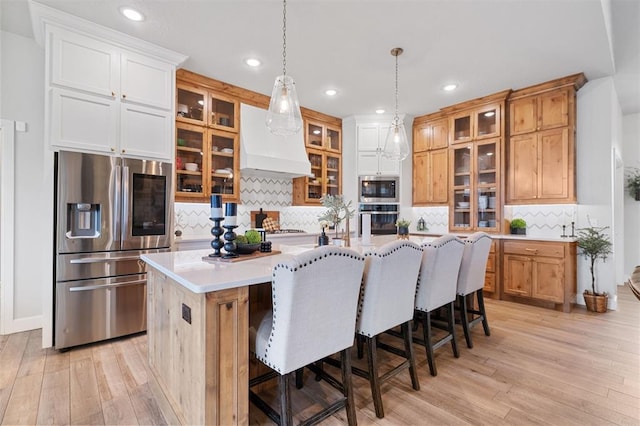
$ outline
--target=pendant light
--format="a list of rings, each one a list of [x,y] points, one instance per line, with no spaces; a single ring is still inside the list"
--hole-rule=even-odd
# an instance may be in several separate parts
[[[395,48],[390,51],[391,55],[395,57],[395,114],[389,129],[386,139],[383,151],[383,156],[389,159],[401,161],[405,159],[409,153],[409,148],[405,129],[403,121],[400,120],[398,114],[398,56],[403,53],[403,48]]]
[[[269,108],[267,113],[266,124],[271,133],[282,136],[289,136],[298,133],[302,127],[302,118],[299,103],[293,78],[286,74],[286,0],[283,0],[283,74],[276,78],[271,96]]]

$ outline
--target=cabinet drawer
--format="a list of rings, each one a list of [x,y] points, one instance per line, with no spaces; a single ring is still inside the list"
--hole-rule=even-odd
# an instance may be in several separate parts
[[[528,243],[510,241],[506,241],[503,246],[504,253],[532,256],[539,256],[563,258],[565,255],[565,248],[564,244],[558,244],[538,242],[526,242]]]

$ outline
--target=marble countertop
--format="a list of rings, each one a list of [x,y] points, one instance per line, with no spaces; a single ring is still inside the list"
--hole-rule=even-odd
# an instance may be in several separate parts
[[[279,239],[288,238],[307,238],[312,237],[314,238],[320,235],[320,233],[313,233],[301,232],[299,233],[282,233],[278,234],[268,233],[266,237],[267,241],[277,242]],[[212,236],[210,235],[183,235],[179,237],[174,237],[174,243],[187,242],[212,241]]]
[[[487,233],[492,239],[510,240],[533,241],[567,242],[576,242],[578,238],[564,237],[533,236],[529,235],[502,234]],[[439,234],[428,231],[420,232],[422,231],[414,231],[409,233],[410,235],[423,236],[438,237],[445,234]],[[460,236],[462,238],[464,238],[472,233],[452,232],[451,234]]]
[[[273,267],[279,263],[290,260],[295,255],[314,248],[316,244],[302,244],[298,245],[273,243],[273,249],[282,253],[236,262],[208,261],[202,259],[212,253],[211,249],[166,252],[142,255],[141,259],[154,268],[182,285],[194,293],[203,293],[237,287],[262,283],[271,281]],[[371,244],[363,245],[360,238],[352,238],[350,248],[362,253],[372,250],[385,243],[396,239],[395,235],[373,236]],[[419,243],[430,240],[436,237],[411,236],[409,240]]]

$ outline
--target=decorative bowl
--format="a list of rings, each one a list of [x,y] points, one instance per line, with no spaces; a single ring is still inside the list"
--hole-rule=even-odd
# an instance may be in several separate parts
[[[189,171],[196,171],[198,170],[198,166],[197,163],[185,163],[184,165],[186,170]]]
[[[250,243],[236,243],[237,249],[237,253],[240,254],[250,254],[260,249],[260,243],[248,244]]]
[[[459,208],[469,208],[470,204],[469,202],[458,202],[457,204]]]

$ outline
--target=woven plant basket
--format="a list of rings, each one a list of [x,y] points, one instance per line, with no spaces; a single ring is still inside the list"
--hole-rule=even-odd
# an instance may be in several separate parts
[[[583,296],[586,304],[587,310],[592,312],[603,313],[607,311],[608,299],[608,295],[596,295],[588,293],[584,293]]]

